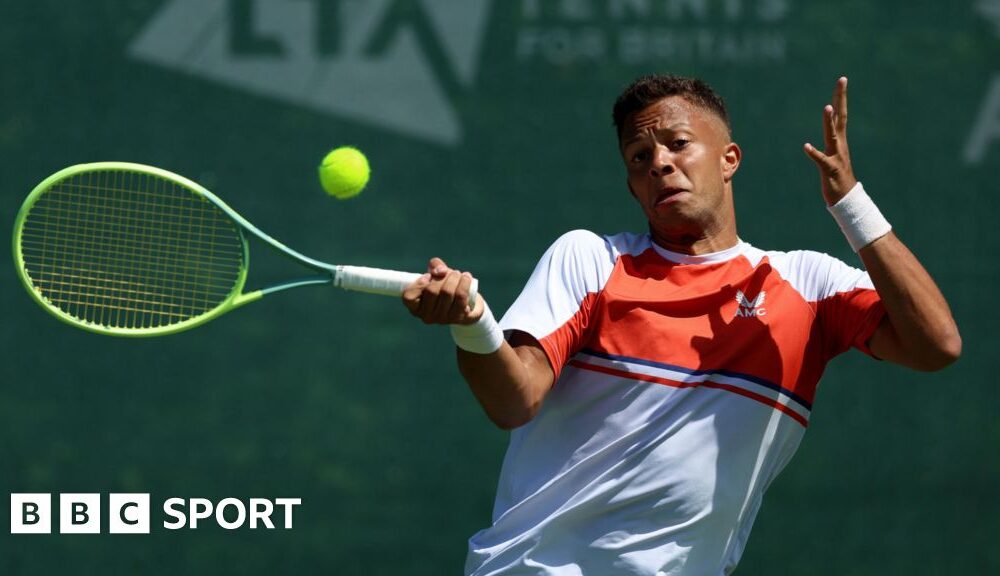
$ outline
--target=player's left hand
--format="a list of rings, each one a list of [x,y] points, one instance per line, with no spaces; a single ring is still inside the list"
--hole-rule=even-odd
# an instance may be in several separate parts
[[[827,205],[833,205],[846,195],[857,183],[851,165],[847,140],[847,77],[840,77],[835,86],[832,102],[824,107],[823,116],[823,123],[825,150],[821,152],[808,142],[804,146],[805,152],[819,167],[823,195]]]

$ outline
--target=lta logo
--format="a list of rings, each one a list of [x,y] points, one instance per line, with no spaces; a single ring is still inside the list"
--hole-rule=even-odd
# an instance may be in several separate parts
[[[455,144],[461,140],[461,125],[451,99],[472,84],[491,0],[170,0],[128,48],[134,58],[230,84],[256,94],[273,97],[323,112],[336,114],[442,144]]]

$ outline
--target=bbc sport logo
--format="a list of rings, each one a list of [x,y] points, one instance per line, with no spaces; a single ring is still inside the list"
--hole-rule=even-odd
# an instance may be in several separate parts
[[[236,530],[241,528],[274,530],[278,526],[286,530],[292,530],[294,509],[301,504],[301,498],[249,498],[246,503],[238,498],[223,498],[217,502],[204,498],[186,498],[173,497],[165,500],[162,505],[163,519],[162,526],[166,530],[197,529],[210,521],[227,530]],[[100,493],[60,493],[58,497],[58,525],[60,534],[100,534],[102,530],[102,499]],[[108,532],[112,534],[149,534],[152,520],[150,494],[146,493],[108,493],[107,518]],[[53,495],[48,493],[11,493],[10,498],[10,534],[51,534],[53,530]]]

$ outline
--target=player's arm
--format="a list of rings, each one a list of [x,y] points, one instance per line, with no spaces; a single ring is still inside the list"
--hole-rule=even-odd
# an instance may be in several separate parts
[[[539,343],[531,336],[522,332],[515,332],[509,343],[504,341],[496,352],[488,354],[479,354],[457,348],[457,358],[460,371],[489,417],[498,427],[507,430],[521,426],[531,420],[541,406],[543,399],[553,384],[554,374],[547,358]]]
[[[869,349],[880,358],[920,370],[938,370],[956,361],[961,352],[961,337],[946,300],[929,274],[915,257],[893,232],[891,232],[860,249],[859,253],[888,313],[869,341]]]
[[[522,332],[515,332],[509,343],[500,339],[491,345],[484,342],[484,348],[478,352],[457,348],[457,358],[460,371],[490,419],[500,428],[513,429],[530,421],[537,412],[554,379],[554,373],[542,348],[534,338]],[[469,273],[451,269],[438,257],[430,261],[427,272],[403,292],[402,300],[412,314],[427,324],[446,324],[477,327],[487,309],[481,294],[472,310],[468,309],[468,293],[472,278]],[[473,338],[477,337],[476,328],[471,328]]]
[[[887,223],[861,189],[854,190],[858,183],[852,171],[847,142],[847,79],[843,77],[838,80],[831,105],[825,106],[823,123],[825,150],[821,152],[810,144],[805,144],[805,152],[819,167],[824,198],[839,221],[853,247],[859,254],[886,310],[886,316],[869,341],[869,346],[873,354],[886,360],[920,370],[938,370],[954,362],[961,353],[961,337],[946,301],[933,279],[916,258],[889,228]]]

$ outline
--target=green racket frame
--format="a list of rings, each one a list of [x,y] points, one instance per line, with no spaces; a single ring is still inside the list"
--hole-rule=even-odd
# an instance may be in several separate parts
[[[99,162],[70,166],[53,174],[36,186],[25,200],[15,220],[13,239],[13,256],[19,278],[37,303],[58,319],[77,327],[101,334],[130,337],[141,337],[165,335],[189,330],[269,294],[308,285],[332,284],[345,289],[387,295],[399,295],[405,287],[418,278],[419,274],[356,266],[332,265],[308,257],[288,247],[257,228],[211,192],[197,183],[180,175],[155,167],[125,162]],[[210,202],[224,213],[235,224],[242,250],[242,263],[231,290],[216,306],[195,316],[169,324],[149,327],[125,327],[109,326],[79,318],[67,312],[47,299],[28,272],[22,248],[22,232],[32,208],[44,194],[60,183],[70,178],[95,171],[112,171],[152,176],[180,186]],[[244,293],[250,262],[247,232],[289,257],[318,273],[269,285],[259,289]],[[474,280],[470,289],[469,304],[474,306],[479,284]]]

